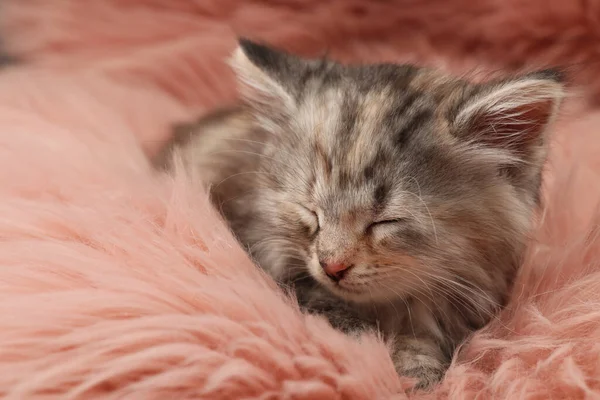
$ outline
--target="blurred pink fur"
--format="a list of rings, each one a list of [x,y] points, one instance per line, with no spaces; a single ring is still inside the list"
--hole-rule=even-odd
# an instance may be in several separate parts
[[[0,71],[0,370],[0,394],[6,399],[372,399],[403,398],[407,380],[396,377],[384,344],[371,335],[355,341],[335,332],[322,319],[303,317],[252,264],[213,211],[192,177],[177,174],[173,179],[153,174],[146,160],[168,137],[170,125],[234,98],[233,78],[223,62],[241,33],[312,55],[330,47],[334,56],[347,60],[405,60],[439,64],[461,73],[477,65],[489,70],[561,63],[589,63],[574,73],[574,81],[588,83],[580,92],[589,104],[570,100],[556,129],[545,188],[546,204],[512,297],[510,307],[465,346],[436,393],[418,394],[415,398],[550,399],[600,398],[600,127],[600,113],[590,108],[600,90],[600,81],[593,73],[600,55],[593,47],[600,38],[596,16],[600,15],[600,2],[459,0],[410,2],[228,0],[4,0],[0,13],[3,45],[24,62]]]

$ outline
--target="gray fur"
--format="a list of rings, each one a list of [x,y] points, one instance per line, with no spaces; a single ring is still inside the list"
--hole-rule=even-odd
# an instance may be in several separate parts
[[[200,171],[216,205],[255,260],[280,283],[294,288],[300,304],[308,311],[325,315],[336,328],[352,334],[377,328],[393,345],[391,356],[399,373],[418,378],[418,387],[429,387],[442,378],[456,347],[474,331],[485,325],[505,303],[519,264],[539,198],[540,176],[546,152],[546,130],[558,105],[563,90],[557,76],[546,72],[477,85],[433,71],[406,65],[343,65],[329,60],[307,60],[242,39],[232,63],[241,80],[242,105],[183,128],[156,163],[168,167],[174,150],[188,167]],[[328,278],[318,264],[323,259],[354,265],[338,283]]]

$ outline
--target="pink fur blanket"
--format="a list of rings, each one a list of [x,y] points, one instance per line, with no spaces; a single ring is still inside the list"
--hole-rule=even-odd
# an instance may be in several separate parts
[[[489,69],[569,63],[574,81],[586,84],[574,92],[581,100],[570,100],[556,130],[545,185],[545,206],[507,310],[469,341],[435,393],[418,393],[415,398],[549,399],[600,398],[600,135],[600,112],[592,108],[600,90],[598,75],[600,1],[528,0],[427,0],[421,1],[295,0],[4,0],[0,9],[2,46],[21,61],[0,71],[0,394],[6,399],[403,399],[407,380],[396,376],[383,343],[371,335],[355,341],[334,331],[322,319],[304,316],[253,266],[213,211],[192,177],[153,175],[146,159],[167,139],[170,125],[234,98],[233,80],[223,61],[232,49],[236,34],[244,34],[309,54],[329,48],[333,56],[346,60],[406,60],[440,65],[461,73],[477,65]]]

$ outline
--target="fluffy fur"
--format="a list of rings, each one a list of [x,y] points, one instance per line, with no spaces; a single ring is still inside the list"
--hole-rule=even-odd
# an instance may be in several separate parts
[[[144,155],[158,150],[170,130],[168,125],[232,98],[234,83],[221,62],[234,47],[234,31],[260,37],[295,50],[319,49],[323,42],[344,59],[440,60],[440,53],[451,68],[469,67],[460,60],[471,54],[500,67],[536,62],[543,64],[597,59],[595,44],[598,2],[462,2],[409,2],[405,5],[346,1],[293,2],[284,7],[280,2],[98,1],[65,1],[6,0],[1,11],[4,46],[27,63],[0,73],[0,182],[0,202],[4,216],[0,224],[0,297],[0,390],[6,398],[290,398],[402,398],[403,380],[398,380],[381,342],[356,343],[328,328],[322,321],[302,318],[273,291],[273,287],[250,265],[216,216],[197,204],[205,199],[179,174],[175,182],[152,179]],[[588,398],[599,397],[600,290],[598,216],[600,169],[599,112],[569,109],[556,133],[544,190],[545,207],[507,310],[484,331],[476,334],[451,367],[443,384],[429,398]],[[595,94],[600,82],[589,72],[585,77],[589,96]]]
[[[418,377],[420,388],[439,382],[456,348],[471,332],[482,327],[505,303],[523,253],[540,193],[541,171],[548,149],[547,133],[563,95],[559,74],[547,71],[478,84],[411,65],[383,64],[347,65],[333,61],[305,59],[243,38],[231,61],[242,84],[243,105],[230,111],[221,111],[180,130],[158,159],[168,167],[178,157],[205,182],[216,207],[222,211],[237,237],[261,267],[284,286],[294,288],[301,305],[311,312],[326,315],[336,328],[352,334],[374,329],[393,339],[392,358],[399,374]]]

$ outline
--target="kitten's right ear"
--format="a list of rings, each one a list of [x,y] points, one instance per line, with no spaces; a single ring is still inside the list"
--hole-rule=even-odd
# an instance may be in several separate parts
[[[531,194],[538,201],[542,169],[548,149],[548,128],[557,115],[558,109],[565,92],[562,75],[557,71],[545,70],[498,82],[485,83],[479,86],[479,90],[461,103],[451,125],[455,135],[476,146],[494,150],[499,169],[504,175],[511,179],[513,184]]]
[[[294,96],[297,89],[294,84],[307,67],[307,63],[300,58],[287,53],[247,39],[241,38],[238,42],[238,46],[230,59],[230,63],[237,75],[242,96],[247,100],[250,105],[266,110],[273,111],[293,108],[295,103]]]
[[[455,133],[473,143],[491,147],[530,163],[535,153],[547,144],[546,131],[549,124],[553,121],[564,93],[563,77],[558,71],[545,70],[502,81],[480,85],[480,90],[462,103],[452,123]]]

